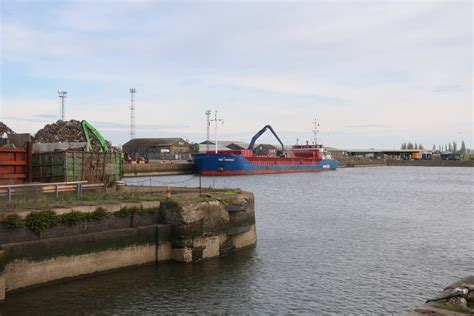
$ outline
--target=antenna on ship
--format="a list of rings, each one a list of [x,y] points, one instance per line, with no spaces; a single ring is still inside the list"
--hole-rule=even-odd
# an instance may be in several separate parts
[[[129,91],[131,95],[130,112],[130,139],[134,139],[135,137],[135,97],[136,89],[134,88],[130,88]]]
[[[317,145],[318,143],[319,126],[319,121],[318,123],[317,119],[316,117],[312,123],[314,124],[313,132],[314,136],[314,144]]]
[[[212,120],[211,121],[215,123],[215,153],[219,152],[218,151],[218,147],[217,134],[217,128],[218,122],[224,123],[223,119],[218,119],[217,116],[217,111],[216,109],[214,119]]]
[[[206,146],[206,151],[209,151],[210,133],[210,119],[211,111],[209,110],[208,109],[205,113],[207,118],[207,122],[206,127],[207,131]]]

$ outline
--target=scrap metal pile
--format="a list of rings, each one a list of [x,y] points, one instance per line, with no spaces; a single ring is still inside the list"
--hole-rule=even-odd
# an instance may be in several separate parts
[[[86,142],[81,126],[80,121],[74,120],[66,121],[58,120],[56,123],[48,124],[38,131],[35,136],[35,142],[47,143],[64,142]]]
[[[86,142],[86,141],[80,121],[76,120],[65,121],[59,120],[57,122],[50,124],[46,125],[36,133],[35,138],[35,143],[40,143],[77,142]],[[90,134],[89,135],[94,151],[100,151],[100,145],[97,139],[94,135]]]
[[[14,134],[16,133],[12,131],[7,125],[0,121],[0,135],[1,137],[4,133],[9,134]]]

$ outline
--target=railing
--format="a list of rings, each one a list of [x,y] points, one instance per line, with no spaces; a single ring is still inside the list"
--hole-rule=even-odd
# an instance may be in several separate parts
[[[60,192],[76,192],[78,196],[82,195],[84,189],[93,189],[102,188],[106,189],[106,185],[101,183],[88,184],[87,181],[75,181],[73,182],[42,183],[19,184],[5,185],[0,185],[0,198],[6,197],[8,201],[11,201],[13,195],[16,195],[32,193],[55,193],[57,199]]]

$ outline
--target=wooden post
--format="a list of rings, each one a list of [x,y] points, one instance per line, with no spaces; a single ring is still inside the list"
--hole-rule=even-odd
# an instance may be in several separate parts
[[[33,177],[32,173],[33,167],[32,154],[33,148],[32,150],[33,144],[31,141],[27,141],[25,147],[26,145],[27,171],[27,177],[26,181],[28,182],[32,182],[32,177]]]
[[[199,176],[199,194],[201,197],[202,193],[202,182],[201,173]]]

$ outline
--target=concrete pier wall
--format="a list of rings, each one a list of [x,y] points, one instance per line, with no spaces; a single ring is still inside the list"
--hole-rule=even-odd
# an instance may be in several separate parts
[[[101,205],[102,210],[107,210],[107,216],[97,221],[85,220],[76,222],[71,225],[61,223],[38,232],[33,231],[28,225],[15,227],[4,217],[0,230],[0,300],[9,292],[54,281],[90,275],[96,273],[124,268],[137,265],[160,263],[172,260],[187,263],[227,255],[239,249],[256,244],[255,212],[253,194],[246,192],[241,192],[230,196],[220,197],[206,196],[174,197],[166,200],[135,203],[121,203]],[[93,213],[98,206],[75,206],[69,208],[53,209],[54,214],[83,213]],[[32,211],[18,212],[25,220]]]

